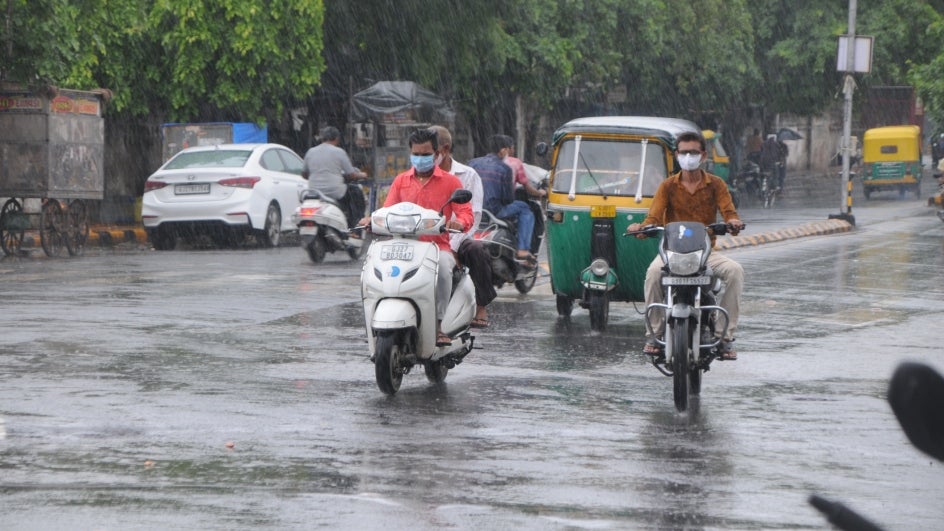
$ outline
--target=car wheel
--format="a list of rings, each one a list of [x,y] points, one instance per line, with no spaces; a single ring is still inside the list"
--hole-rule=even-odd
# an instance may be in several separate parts
[[[176,245],[176,233],[163,227],[158,227],[150,232],[150,236],[151,242],[155,250],[162,251],[173,250]]]
[[[260,244],[264,247],[276,247],[279,245],[281,236],[281,213],[277,204],[271,203],[269,206],[266,214],[264,228],[257,234],[260,240]]]

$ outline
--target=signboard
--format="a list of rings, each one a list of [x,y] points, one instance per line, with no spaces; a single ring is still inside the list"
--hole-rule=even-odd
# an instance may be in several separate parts
[[[848,35],[843,35],[838,38],[837,61],[837,71],[842,72],[870,73],[871,69],[873,41],[875,37],[869,36],[855,36],[853,55],[854,53],[852,69],[848,68],[848,44],[850,39]]]

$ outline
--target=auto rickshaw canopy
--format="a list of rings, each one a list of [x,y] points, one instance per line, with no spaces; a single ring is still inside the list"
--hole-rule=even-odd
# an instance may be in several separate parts
[[[921,151],[920,128],[915,125],[898,125],[873,128],[866,131],[863,136],[863,162],[867,163],[884,162],[905,162],[920,161]]]

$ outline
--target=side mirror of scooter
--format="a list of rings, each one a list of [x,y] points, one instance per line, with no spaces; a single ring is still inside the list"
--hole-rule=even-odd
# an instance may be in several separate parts
[[[535,150],[536,154],[542,157],[546,156],[548,152],[548,147],[547,143],[543,142],[541,142],[536,145]]]
[[[453,191],[453,192],[448,201],[439,209],[440,215],[442,215],[444,209],[447,204],[453,203],[460,204],[464,204],[470,202],[472,198],[472,192],[468,190],[464,189],[457,189]]]
[[[944,396],[944,377],[927,365],[911,362],[903,362],[897,367],[890,381],[888,391],[888,400],[903,430],[916,448],[940,461],[944,461]]]

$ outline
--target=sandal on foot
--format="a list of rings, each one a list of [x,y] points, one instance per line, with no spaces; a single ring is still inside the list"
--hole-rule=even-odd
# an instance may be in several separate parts
[[[470,326],[472,328],[477,328],[482,329],[486,328],[490,325],[490,321],[486,318],[475,318],[471,321]]]
[[[737,360],[737,353],[734,347],[732,342],[723,342],[719,349],[721,355],[721,359],[731,361]]]
[[[439,333],[436,340],[436,346],[439,347],[448,346],[452,344],[452,339],[447,335],[443,333]]]
[[[657,343],[654,339],[648,339],[645,344],[643,349],[643,353],[647,355],[654,356],[659,356],[663,355],[663,347]]]

